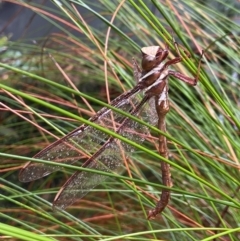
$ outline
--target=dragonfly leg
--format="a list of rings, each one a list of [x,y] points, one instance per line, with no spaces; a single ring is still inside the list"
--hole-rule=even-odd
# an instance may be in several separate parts
[[[195,85],[197,84],[199,76],[201,64],[201,60],[203,56],[204,52],[205,51],[202,51],[198,65],[198,68],[195,76],[193,77],[189,77],[181,73],[175,71],[169,70],[168,75],[169,77],[169,75],[173,76],[178,79],[184,81],[184,82],[194,86]],[[164,65],[164,69],[169,67],[171,65],[176,64],[183,61],[183,58],[181,54],[178,46],[180,45],[173,39],[174,44],[175,48],[176,51],[178,56],[171,60],[167,61]],[[188,58],[190,58],[190,54],[182,45],[181,47]]]
[[[135,82],[138,83],[141,77],[142,73],[142,71],[137,62],[134,58],[132,58],[133,70]]]

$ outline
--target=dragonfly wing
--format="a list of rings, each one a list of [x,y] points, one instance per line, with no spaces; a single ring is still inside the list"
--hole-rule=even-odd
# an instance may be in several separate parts
[[[81,164],[88,158],[94,155],[110,137],[92,126],[83,125],[61,139],[55,142],[41,151],[34,157],[40,159],[57,163],[64,163],[71,164],[79,161]],[[84,171],[82,172],[77,172],[66,182],[57,195],[54,202],[54,206],[61,209],[65,208],[79,198],[83,197],[93,188],[105,180],[106,176],[94,173]],[[123,156],[121,156],[121,149],[127,154],[135,150],[131,145],[123,143],[116,139],[109,143],[101,154],[92,159],[90,163],[84,167],[106,172],[118,171],[122,165]],[[38,179],[62,168],[57,165],[51,165],[43,163],[29,163],[21,170],[19,177],[20,181],[27,182]],[[126,117],[107,108],[103,108],[93,117],[90,120],[111,130],[115,131],[119,128]],[[134,121],[129,120],[119,133],[120,134],[138,143],[142,143],[148,134],[148,128]],[[141,96],[136,92],[135,93],[127,92],[116,99],[111,103],[116,107],[126,112],[130,112],[138,105],[141,100]],[[139,114],[143,120],[155,126],[157,120],[157,116],[154,105],[154,100],[150,99],[149,104],[144,105]]]
[[[64,209],[72,203],[86,195],[89,191],[102,182],[107,178],[107,176],[91,172],[80,171],[75,173],[71,176],[60,190],[56,196],[53,204],[54,208],[60,209]],[[135,150],[131,145],[121,142],[120,140],[114,139],[105,146],[103,151],[98,155],[90,161],[88,165],[84,166],[90,169],[94,169],[100,171],[107,172],[118,171],[122,166],[123,153],[127,154],[127,155]],[[146,137],[149,133],[148,128],[132,120],[128,120],[127,124],[121,129],[122,130],[118,133],[137,143],[142,143]],[[156,110],[149,107],[153,107],[154,101],[153,99],[150,99],[149,103],[144,106],[141,111],[141,116],[144,121],[148,121],[150,124],[155,125],[157,120]],[[135,104],[139,102],[134,98],[133,97],[128,101]],[[128,106],[125,102],[124,107]],[[120,109],[124,109],[122,105]],[[117,123],[120,125],[120,122]]]
[[[107,136],[105,133],[100,131],[93,127],[84,124],[67,135],[61,139],[56,141],[35,155],[34,158],[48,161],[52,161],[56,163],[72,164],[79,161],[80,163],[94,154],[106,140]],[[63,168],[58,165],[52,165],[44,163],[40,163],[28,162],[22,169],[19,174],[19,180],[23,182],[29,182],[43,177],[48,175],[53,172],[54,172]],[[113,113],[110,109],[104,107],[94,116],[89,120],[91,121],[108,128],[114,131],[114,120],[121,118],[117,113]],[[129,107],[130,109],[129,102],[125,99],[134,99],[140,90],[137,88],[131,89],[131,91],[124,93],[112,101],[112,106],[119,108],[127,112]]]

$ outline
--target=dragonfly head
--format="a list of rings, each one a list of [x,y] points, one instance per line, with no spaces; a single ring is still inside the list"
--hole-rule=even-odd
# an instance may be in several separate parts
[[[148,47],[144,47],[141,49],[142,55],[142,67],[143,71],[149,71],[151,70],[158,65],[164,60],[165,60],[168,54],[168,49],[163,49],[159,46],[150,46]]]

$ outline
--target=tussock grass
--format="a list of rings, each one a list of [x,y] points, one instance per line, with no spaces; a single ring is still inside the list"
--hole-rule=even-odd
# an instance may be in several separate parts
[[[239,26],[233,21],[239,10],[235,1],[210,1],[111,1],[99,0],[95,5],[89,1],[53,1],[55,10],[39,5],[30,5],[29,1],[18,3],[47,19],[60,29],[61,33],[53,33],[45,39],[39,39],[36,44],[5,41],[0,43],[7,47],[0,62],[1,88],[0,102],[1,114],[0,136],[1,140],[1,157],[0,198],[1,202],[0,223],[1,235],[12,240],[203,240],[239,240],[240,205],[239,198],[239,157],[240,153],[239,136]],[[162,190],[160,165],[161,159],[156,151],[158,130],[152,127],[152,138],[144,142],[125,163],[127,167],[118,175],[113,175],[83,198],[72,205],[63,212],[52,212],[51,203],[57,191],[74,170],[79,170],[79,166],[69,165],[61,172],[54,173],[35,182],[23,184],[18,181],[17,172],[29,158],[55,140],[81,125],[84,120],[90,117],[106,103],[134,86],[131,58],[135,57],[140,62],[140,48],[144,46],[157,45],[163,46],[165,40],[171,45],[172,53],[170,58],[175,57],[172,41],[172,36],[186,49],[191,53],[192,58],[187,58],[181,63],[174,66],[176,70],[190,76],[195,75],[201,51],[205,50],[199,82],[195,88],[171,78],[169,94],[171,109],[167,117],[168,140],[170,155],[169,161],[174,184],[170,203],[163,213],[154,220],[146,221],[146,212],[154,206]],[[91,26],[92,20],[97,20],[99,27]]]

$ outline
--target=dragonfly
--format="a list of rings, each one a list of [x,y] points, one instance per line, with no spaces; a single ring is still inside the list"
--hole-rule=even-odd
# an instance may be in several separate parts
[[[57,165],[51,165],[44,163],[27,162],[19,172],[19,180],[22,182],[30,182],[41,178],[51,173],[62,169],[57,163],[71,164],[78,163],[84,168],[93,169],[107,173],[118,172],[122,169],[122,164],[123,154],[130,155],[134,151],[134,147],[87,124],[84,124],[60,139],[54,142],[35,155],[34,158],[55,162]],[[171,76],[193,86],[197,85],[200,64],[196,77],[189,77],[179,72],[170,69],[170,66],[179,63],[183,60],[177,43],[174,40],[174,44],[177,55],[174,59],[167,60],[170,50],[169,44],[165,42],[164,47],[158,46],[150,46],[141,48],[142,58],[140,67],[135,59],[133,60],[134,76],[137,81],[135,87],[119,96],[109,104],[114,107],[138,117],[152,125],[156,125],[162,132],[166,132],[166,115],[169,111],[168,88],[168,78]],[[107,175],[83,171],[76,171],[64,184],[56,195],[53,204],[53,210],[58,209],[63,210],[76,201],[84,197],[87,193],[106,179]],[[107,107],[103,107],[94,116],[89,119],[92,122],[105,127],[139,144],[141,144],[150,134],[147,127]],[[162,183],[167,188],[163,188],[160,198],[155,207],[148,212],[148,219],[152,219],[162,212],[169,203],[170,195],[170,189],[172,185],[170,166],[167,162],[161,161]],[[159,143],[159,154],[166,159],[168,158],[167,138],[163,135],[159,135],[158,139]]]

